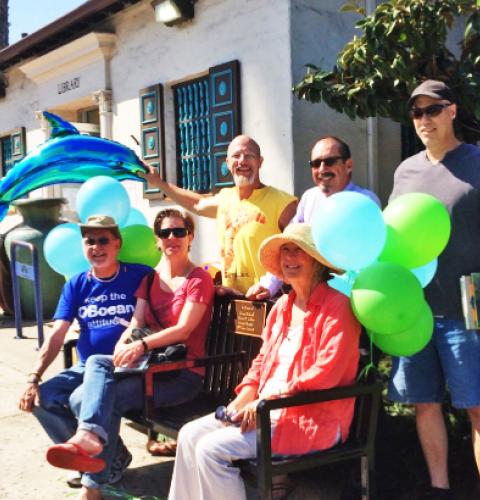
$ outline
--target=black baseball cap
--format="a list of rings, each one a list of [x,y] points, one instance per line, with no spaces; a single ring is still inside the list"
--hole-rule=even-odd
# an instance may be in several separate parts
[[[416,87],[413,91],[408,101],[408,106],[411,107],[416,97],[423,95],[438,99],[445,100],[454,103],[455,101],[453,94],[451,90],[444,82],[435,80],[426,80]]]

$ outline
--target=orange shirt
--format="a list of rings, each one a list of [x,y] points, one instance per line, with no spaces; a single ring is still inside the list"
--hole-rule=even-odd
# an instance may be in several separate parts
[[[288,392],[292,394],[303,391],[325,389],[354,383],[358,367],[360,326],[352,312],[349,300],[346,296],[329,287],[326,283],[321,283],[314,290],[311,295],[304,321],[301,341],[288,372]],[[275,453],[286,454],[302,454],[331,447],[337,441],[339,428],[343,442],[347,438],[354,411],[354,398],[283,409],[272,435],[272,448]],[[290,325],[292,306],[296,295],[293,291],[288,295],[282,296],[277,302],[270,313],[263,334],[264,343],[261,350],[244,379],[236,389],[238,394],[244,386],[250,385],[257,387],[257,393],[262,390],[266,382],[273,373],[278,362],[278,351]]]

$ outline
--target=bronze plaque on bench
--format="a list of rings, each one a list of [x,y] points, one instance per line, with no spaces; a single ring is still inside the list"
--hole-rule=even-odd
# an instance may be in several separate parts
[[[236,299],[232,301],[232,312],[234,324],[234,329],[235,333],[240,334],[254,336],[260,336],[264,327],[267,313],[267,304],[263,302],[259,302]]]

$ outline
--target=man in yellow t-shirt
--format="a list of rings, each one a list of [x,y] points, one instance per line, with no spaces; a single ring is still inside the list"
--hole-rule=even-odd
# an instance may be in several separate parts
[[[226,162],[233,177],[235,186],[223,189],[215,196],[204,195],[180,188],[161,179],[157,171],[152,168],[146,178],[150,184],[161,189],[171,199],[185,208],[197,214],[217,219],[222,261],[222,285],[243,294],[266,272],[257,257],[259,246],[265,238],[282,231],[296,212],[297,198],[283,191],[262,184],[259,177],[259,172],[263,162],[259,145],[251,138],[245,135],[239,135],[233,139],[228,148]]]

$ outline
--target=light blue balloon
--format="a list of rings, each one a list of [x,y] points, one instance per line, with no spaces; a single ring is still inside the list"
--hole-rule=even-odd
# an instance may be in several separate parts
[[[54,227],[48,234],[44,242],[44,254],[48,264],[57,272],[65,276],[69,277],[89,269],[90,265],[83,253],[82,244],[82,237],[78,225],[73,223],[66,223]]]
[[[139,210],[131,206],[128,218],[124,225],[121,227],[125,227],[135,225],[142,225],[147,226],[149,225],[147,220],[144,214]]]
[[[333,274],[333,278],[327,281],[329,286],[335,289],[348,297],[352,296],[351,295],[352,287],[356,277],[359,274],[355,271],[348,271],[341,275]]]
[[[426,264],[422,266],[417,268],[411,269],[411,271],[417,278],[420,282],[424,289],[432,280],[437,270],[438,264],[438,260],[436,257],[435,259]]]
[[[92,215],[107,215],[113,217],[119,226],[124,226],[128,218],[130,210],[130,200],[127,192],[124,186],[118,181],[110,177],[104,176],[96,176],[86,181],[81,187],[77,195],[77,210],[82,222],[86,222],[87,218]]]
[[[319,252],[333,265],[343,270],[359,270],[365,268],[377,259],[383,248],[386,238],[386,228],[380,208],[368,197],[360,193],[343,191],[332,195],[325,199],[319,206],[313,219],[312,230],[315,244]]]

